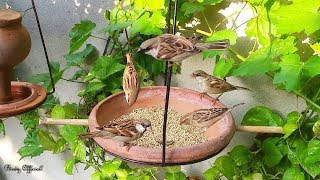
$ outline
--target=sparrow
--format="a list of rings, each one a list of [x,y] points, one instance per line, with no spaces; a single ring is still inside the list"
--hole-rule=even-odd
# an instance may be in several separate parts
[[[223,79],[210,75],[205,72],[201,70],[197,70],[190,74],[191,79],[192,78],[195,78],[198,82],[198,84],[201,90],[200,96],[201,100],[207,93],[214,94],[221,94],[216,98],[218,99],[223,93],[235,90],[250,90],[247,88],[233,85],[227,82]]]
[[[202,109],[196,110],[192,112],[185,114],[180,120],[180,124],[187,125],[189,125],[197,127],[208,128],[219,120],[223,118],[226,114],[236,107],[237,107],[244,104],[245,103],[240,103],[230,108],[218,108]]]
[[[136,100],[139,92],[140,84],[139,77],[137,72],[135,69],[133,62],[133,57],[132,53],[128,53],[127,55],[126,53],[127,62],[123,75],[123,89],[125,93],[126,102],[127,102],[129,106],[130,106],[135,103]]]
[[[140,138],[149,127],[151,128],[151,123],[149,120],[145,119],[128,119],[128,120],[116,122],[111,122],[108,124],[101,127],[96,127],[97,131],[92,132],[88,133],[80,134],[77,136],[81,139],[88,138],[101,137],[107,139],[116,140],[114,141],[120,142],[120,146],[124,146],[124,145],[128,146],[128,151],[131,146],[132,146],[129,142],[137,139]]]
[[[225,50],[228,46],[228,42],[223,41],[219,42],[205,43],[196,43],[201,38],[186,38],[182,36],[175,35],[169,34],[164,34],[162,35],[145,41],[139,46],[138,52],[142,52],[146,54],[150,55],[157,59],[166,61],[170,61],[179,63],[183,60],[189,57],[208,49],[217,50]]]

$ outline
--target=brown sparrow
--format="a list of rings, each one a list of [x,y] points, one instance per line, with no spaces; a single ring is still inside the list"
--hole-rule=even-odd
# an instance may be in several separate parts
[[[130,107],[136,101],[138,94],[140,86],[140,83],[138,74],[136,70],[135,69],[133,62],[133,57],[132,53],[128,53],[127,55],[126,53],[127,61],[126,67],[123,74],[123,89],[125,93],[125,97],[128,104]]]
[[[140,45],[138,52],[142,52],[146,54],[150,55],[157,59],[162,60],[176,62],[180,63],[183,60],[189,57],[208,49],[217,50],[225,50],[228,46],[228,42],[224,42],[202,43],[195,43],[200,38],[186,38],[182,36],[175,35],[169,34],[163,34],[163,35],[147,40]]]
[[[205,109],[201,109],[185,114],[180,120],[180,124],[189,125],[197,127],[202,127],[206,128],[209,127],[215,123],[223,117],[234,108],[244,104],[245,103],[241,103],[234,106],[230,108],[217,108]]]
[[[201,98],[208,93],[213,94],[220,94],[217,98],[217,99],[224,93],[229,91],[238,90],[247,90],[251,91],[248,88],[237,86],[230,84],[224,80],[214,76],[210,75],[205,72],[201,70],[197,70],[190,74],[191,77],[196,79],[197,80],[201,90],[201,94],[200,96]]]
[[[78,135],[79,138],[87,138],[102,137],[102,138],[114,140],[121,143],[121,146],[127,145],[130,149],[131,145],[127,142],[135,140],[141,137],[147,129],[149,126],[151,129],[151,123],[149,120],[145,119],[130,119],[128,120],[117,122],[112,122],[102,127],[99,127],[95,128],[99,131],[96,131],[88,133]]]

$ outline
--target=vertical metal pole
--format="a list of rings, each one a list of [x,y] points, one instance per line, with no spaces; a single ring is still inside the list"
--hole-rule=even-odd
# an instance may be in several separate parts
[[[41,26],[38,15],[35,4],[34,0],[31,0],[32,4],[32,7],[35,15],[38,28],[40,34],[41,40],[43,47],[45,55],[46,61],[48,68],[51,82],[52,86],[52,91],[46,94],[50,95],[48,94],[53,94],[55,91],[55,87],[52,71],[51,69],[48,55],[45,43],[42,31]]]
[[[168,65],[169,65],[167,73],[166,90],[165,108],[164,115],[163,129],[162,134],[163,134],[162,145],[162,167],[166,166],[165,165],[166,153],[166,130],[168,113],[168,109],[170,92],[171,81],[172,69],[172,62],[169,62]],[[175,34],[176,32],[177,11],[178,7],[178,0],[175,0],[174,14],[173,19],[173,26],[172,33]]]
[[[170,33],[171,31],[171,26],[170,22],[172,5],[172,0],[169,0],[169,4],[168,8],[167,19],[166,18],[167,22],[166,22],[168,27],[167,28],[167,33]],[[165,72],[164,81],[164,85],[165,87],[167,83],[166,80],[167,82],[168,68],[169,62],[167,61],[166,60],[165,67]]]

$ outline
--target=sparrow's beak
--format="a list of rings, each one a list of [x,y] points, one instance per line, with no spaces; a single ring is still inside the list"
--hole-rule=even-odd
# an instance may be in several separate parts
[[[143,50],[139,47],[137,51],[137,52],[141,52]]]

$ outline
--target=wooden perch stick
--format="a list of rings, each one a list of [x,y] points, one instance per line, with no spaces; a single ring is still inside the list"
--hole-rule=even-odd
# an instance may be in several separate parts
[[[282,127],[272,126],[237,126],[236,129],[238,131],[246,132],[259,133],[271,133],[284,134]]]
[[[48,125],[79,125],[88,126],[88,119],[64,119],[46,118],[41,118],[39,124]],[[256,133],[271,133],[284,134],[282,127],[272,126],[237,126],[236,129],[238,131]]]
[[[48,125],[79,125],[88,126],[88,119],[63,119],[47,118],[40,118],[40,120],[39,124]]]

